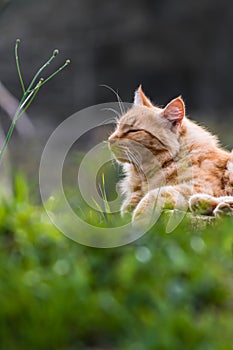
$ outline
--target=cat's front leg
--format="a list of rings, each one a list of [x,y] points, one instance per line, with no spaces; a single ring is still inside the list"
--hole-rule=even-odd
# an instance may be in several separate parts
[[[121,215],[122,217],[128,214],[133,212],[133,211],[136,207],[142,198],[142,193],[140,192],[134,192],[136,193],[132,193],[129,197],[125,199],[121,207],[120,212],[121,210]]]
[[[214,210],[213,213],[216,218],[219,218],[227,216],[233,216],[233,199],[229,200],[231,201],[220,202]]]
[[[151,222],[155,222],[160,215],[162,210],[166,208],[167,209],[173,209],[175,208],[183,210],[187,210],[188,204],[187,198],[183,195],[184,191],[179,190],[179,186],[165,186],[163,187],[149,191],[138,204],[133,213],[132,221],[135,226],[144,227]]]
[[[215,209],[220,202],[221,201],[220,198],[215,197],[208,194],[202,193],[192,195],[189,199],[189,207],[190,211],[196,214],[203,215],[212,215]]]
[[[196,214],[203,215],[213,215],[216,217],[228,216],[232,216],[233,214],[233,196],[227,196],[215,197],[207,194],[199,193],[198,194],[192,195],[189,200],[189,207],[191,211],[192,212]]]

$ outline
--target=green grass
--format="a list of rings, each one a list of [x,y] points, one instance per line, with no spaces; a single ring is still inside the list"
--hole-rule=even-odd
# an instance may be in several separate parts
[[[228,350],[233,349],[233,260],[232,252],[233,240],[233,220],[229,219],[219,222],[215,227],[210,226],[201,231],[192,230],[187,221],[182,223],[172,234],[165,234],[165,217],[148,233],[133,244],[113,249],[98,249],[82,246],[68,239],[55,229],[41,206],[32,204],[28,188],[23,178],[18,176],[14,183],[14,194],[12,198],[0,200],[0,350],[46,349],[53,350],[95,349],[150,350]],[[88,218],[95,224],[101,219],[101,215],[94,214]]]

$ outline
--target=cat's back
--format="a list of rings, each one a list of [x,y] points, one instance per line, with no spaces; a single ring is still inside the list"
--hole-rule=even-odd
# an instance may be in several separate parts
[[[220,147],[218,138],[202,127],[189,120],[186,123],[186,144],[188,145],[190,158],[192,165],[194,184],[195,192],[204,192],[216,196],[226,195],[227,178],[226,173],[228,170],[228,166],[232,156],[230,152]]]

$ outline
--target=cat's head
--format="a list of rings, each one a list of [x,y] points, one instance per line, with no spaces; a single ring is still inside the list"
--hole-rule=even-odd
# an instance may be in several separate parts
[[[153,105],[143,92],[141,86],[135,91],[134,103],[131,109],[119,119],[115,130],[108,139],[110,147],[115,156],[119,162],[138,163],[142,163],[148,161],[151,157],[152,153],[155,157],[163,152],[168,152],[173,156],[175,156],[179,150],[179,138],[182,128],[183,119],[185,116],[185,106],[181,97],[177,97],[167,104],[165,108],[160,108]]]

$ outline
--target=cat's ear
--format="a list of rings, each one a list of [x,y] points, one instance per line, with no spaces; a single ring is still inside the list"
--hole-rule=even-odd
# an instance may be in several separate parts
[[[141,84],[138,89],[135,92],[134,101],[134,105],[139,106],[153,107],[153,105],[149,99],[150,98],[147,98],[142,89],[142,88]]]
[[[164,109],[164,117],[174,124],[175,125],[180,125],[185,115],[185,105],[183,100],[181,96],[178,97],[174,99],[169,103],[167,105]]]

